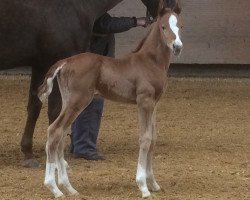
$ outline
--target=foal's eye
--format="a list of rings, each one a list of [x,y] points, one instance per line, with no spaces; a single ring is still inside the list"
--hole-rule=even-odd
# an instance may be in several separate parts
[[[163,25],[162,24],[162,29],[165,30],[167,28]]]

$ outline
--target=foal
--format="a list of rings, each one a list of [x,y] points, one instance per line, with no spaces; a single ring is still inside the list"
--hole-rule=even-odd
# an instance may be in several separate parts
[[[48,97],[52,90],[53,79],[57,77],[62,99],[62,107],[61,112],[57,119],[48,127],[48,139],[46,145],[47,160],[46,165],[45,184],[56,197],[64,195],[57,186],[55,179],[55,171],[57,168],[58,174],[58,183],[66,187],[70,194],[77,194],[77,192],[71,185],[68,178],[66,169],[68,163],[64,160],[63,147],[63,132],[67,129],[82,110],[87,107],[95,94],[99,94],[108,99],[116,101],[132,103],[138,105],[140,135],[139,142],[140,146],[136,178],[136,180],[143,197],[151,196],[149,191],[159,191],[160,187],[155,180],[152,167],[152,159],[153,149],[156,139],[155,121],[156,109],[156,105],[166,86],[167,72],[170,62],[171,50],[176,55],[180,54],[183,46],[179,36],[178,10],[161,9],[158,16],[157,21],[153,23],[150,31],[134,52],[118,59],[115,59],[89,53],[80,54],[60,61],[53,65],[47,74],[44,82],[39,89],[39,98],[42,100]]]

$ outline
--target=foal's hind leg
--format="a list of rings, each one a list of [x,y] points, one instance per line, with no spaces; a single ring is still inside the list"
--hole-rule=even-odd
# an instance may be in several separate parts
[[[136,178],[136,181],[142,194],[142,197],[145,198],[150,196],[150,193],[148,189],[146,180],[147,176],[147,174],[148,154],[151,145],[152,139],[152,128],[153,130],[152,121],[152,116],[154,108],[154,103],[153,98],[149,96],[144,94],[137,97],[137,102],[139,110],[139,116],[140,136],[140,146],[138,162]]]
[[[64,195],[63,194],[59,189],[56,184],[55,177],[55,171],[57,167],[56,164],[57,154],[59,142],[62,138],[63,134],[63,130],[59,127],[57,119],[54,123],[49,126],[48,131],[48,139],[46,145],[47,160],[46,164],[46,168],[44,184],[54,195],[55,197],[59,197]],[[58,118],[59,119],[60,115]]]
[[[83,96],[76,94],[71,94],[66,101],[62,93],[63,103],[62,110],[60,114],[53,124],[51,124],[48,130],[48,138],[46,150],[47,154],[47,162],[46,167],[45,184],[55,196],[55,197],[59,197],[63,195],[63,194],[58,188],[55,181],[55,168],[58,167],[59,179],[59,183],[65,186],[68,191],[72,194],[77,194],[77,192],[71,185],[68,178],[65,162],[63,156],[63,145],[61,144],[63,137],[63,133],[73,121],[77,116],[89,103],[93,97],[93,93],[92,95],[91,92],[85,92],[87,93]]]
[[[63,194],[59,189],[56,183],[55,176],[55,171],[57,168],[58,172],[58,176],[59,184],[65,185],[68,190],[72,193],[76,194],[77,192],[70,184],[68,178],[66,170],[66,167],[62,152],[63,150],[62,143],[63,137],[63,133],[65,129],[66,125],[65,120],[65,116],[67,116],[63,110],[61,113],[54,123],[49,126],[48,131],[48,139],[46,147],[47,158],[46,167],[45,181],[44,182],[45,186],[53,193],[55,197],[59,197],[64,195]]]
[[[67,168],[69,168],[68,164],[65,160],[64,157],[64,144],[63,139],[62,139],[59,144],[57,155],[57,161],[56,161],[58,173],[58,184],[60,185],[64,185],[70,193],[72,195],[78,194],[78,193],[71,185],[68,178],[67,172]]]
[[[157,137],[156,132],[156,123],[155,125],[156,119],[156,107],[155,107],[152,118],[152,140],[148,154],[147,159],[147,168],[146,170],[147,182],[149,190],[154,191],[159,191],[160,189],[160,187],[156,181],[153,172],[152,164],[153,160],[153,152]]]

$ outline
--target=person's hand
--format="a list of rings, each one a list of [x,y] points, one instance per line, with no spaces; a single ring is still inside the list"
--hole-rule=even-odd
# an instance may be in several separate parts
[[[149,18],[143,17],[139,17],[141,18],[137,18],[137,26],[139,26],[146,27],[152,23],[152,22]]]

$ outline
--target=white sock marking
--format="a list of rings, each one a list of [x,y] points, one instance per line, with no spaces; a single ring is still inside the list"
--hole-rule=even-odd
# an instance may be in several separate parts
[[[136,181],[137,183],[139,188],[142,193],[142,197],[144,198],[149,196],[151,195],[147,187],[146,178],[146,170],[144,166],[143,168],[139,162],[137,168]]]
[[[45,178],[44,185],[55,195],[53,196],[58,197],[63,196],[63,194],[59,189],[56,184],[55,177],[56,164],[54,163],[48,163],[47,161],[46,166]]]
[[[68,167],[68,165],[66,161],[65,162],[64,158],[61,158],[57,164],[58,174],[58,184],[62,185],[68,190],[71,195],[73,195],[78,194],[78,193],[72,186],[69,181],[69,180],[66,167]]]

